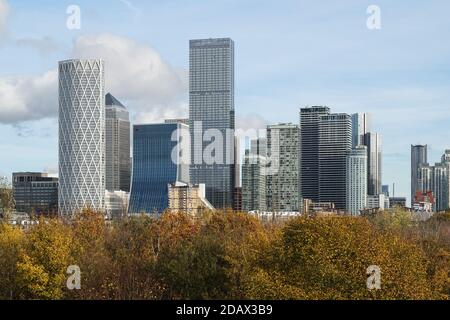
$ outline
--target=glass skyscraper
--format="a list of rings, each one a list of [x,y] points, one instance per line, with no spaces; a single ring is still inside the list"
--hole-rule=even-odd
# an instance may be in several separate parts
[[[423,191],[420,186],[419,181],[419,173],[420,175],[419,168],[423,165],[428,164],[427,155],[427,145],[411,145],[411,205],[413,204],[415,195],[417,191]]]
[[[371,117],[369,113],[354,113],[356,114],[352,114],[352,145],[353,149],[359,145],[364,145],[364,135],[370,131],[371,121]]]
[[[346,183],[346,159],[348,154],[351,150],[352,142],[352,126],[351,117],[347,114],[340,113],[321,116],[319,123],[319,202],[330,202],[334,203],[337,209],[346,209],[347,188]]]
[[[191,154],[192,160],[190,170],[190,176],[192,183],[199,184],[203,182],[206,186],[206,197],[215,208],[231,208],[233,204],[233,193],[235,185],[234,140],[235,119],[234,110],[234,42],[228,38],[219,39],[203,39],[190,41],[189,71],[189,122],[191,138]],[[214,151],[208,146],[213,143],[217,147]],[[215,158],[212,162],[210,158]]]
[[[314,107],[300,108],[300,139],[299,156],[300,168],[299,173],[300,177],[299,186],[299,190],[303,198],[312,200],[318,203],[319,199],[319,124],[321,116],[330,114],[330,109],[325,106],[314,106]]]
[[[106,118],[106,128],[105,126],[106,140],[105,144],[106,152],[106,189],[109,191],[118,191],[120,190],[129,192],[130,188],[131,169],[130,148],[130,127],[129,114],[125,106],[109,93],[105,96]]]
[[[189,183],[189,157],[185,158],[189,152],[188,126],[180,123],[172,124],[155,124],[133,125],[133,168],[131,190],[128,213],[133,214],[138,214],[143,213],[160,215],[169,205],[168,190],[168,185],[177,182]],[[186,134],[182,135],[185,130]]]
[[[364,143],[367,147],[368,163],[367,169],[368,173],[368,180],[367,187],[368,195],[372,195],[376,196],[382,193],[381,189],[382,183],[382,148],[381,135],[376,133],[369,132],[364,135]]]

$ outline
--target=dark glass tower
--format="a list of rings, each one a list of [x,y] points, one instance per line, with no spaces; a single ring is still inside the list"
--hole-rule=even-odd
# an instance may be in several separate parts
[[[423,190],[419,185],[419,174],[420,176],[419,168],[423,165],[427,165],[427,145],[411,145],[411,205],[413,204],[416,191]]]
[[[188,162],[174,161],[173,155],[179,155],[189,149],[189,140],[183,142],[179,137],[181,135],[175,135],[176,139],[172,139],[175,131],[183,129],[187,131],[187,126],[180,123],[176,124],[157,124],[133,125],[133,170],[129,209],[129,214],[150,213],[161,214],[164,210],[168,208],[168,184],[178,182],[189,182],[188,167]],[[187,146],[183,144],[187,142]]]
[[[221,39],[190,40],[189,74],[190,78],[189,87],[190,92],[189,101],[189,120],[191,139],[191,154],[192,160],[190,170],[191,183],[204,183],[206,187],[206,197],[215,208],[231,208],[233,204],[233,194],[235,183],[234,146],[234,130],[235,126],[234,107],[234,42],[228,38]],[[213,151],[216,160],[212,162],[203,156],[209,154],[209,146],[214,140],[220,148]],[[215,135],[213,139],[209,134],[208,133]]]
[[[319,201],[319,123],[321,116],[329,114],[330,110],[328,107],[322,106],[313,106],[315,107],[300,108],[300,146],[299,150],[300,154],[300,178],[299,189],[303,198],[315,201]]]
[[[130,192],[131,165],[130,158],[130,127],[129,114],[125,106],[109,93],[105,96],[105,114],[106,118],[105,135],[105,154],[106,158],[105,165],[105,171],[106,177],[105,181],[107,190],[112,191],[116,191],[120,190]]]

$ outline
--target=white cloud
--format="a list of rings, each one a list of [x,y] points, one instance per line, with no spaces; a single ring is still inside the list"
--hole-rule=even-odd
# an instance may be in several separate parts
[[[246,130],[253,130],[266,129],[267,125],[269,124],[267,120],[262,117],[262,116],[255,113],[251,113],[253,114],[249,114],[237,117],[236,123],[236,127],[237,129]]]
[[[55,116],[57,113],[56,103],[57,89],[57,71],[53,70],[37,76],[19,76],[0,78],[0,123],[13,124],[28,120],[35,120]]]
[[[168,112],[166,109],[182,109],[183,96],[187,93],[187,71],[174,68],[164,61],[158,52],[152,48],[129,39],[109,34],[79,37],[75,42],[72,56],[78,58],[104,58],[106,67],[106,86],[109,91],[120,100],[129,102],[130,109],[137,113],[152,113],[155,117],[162,116]]]
[[[106,89],[127,105],[134,115],[137,122],[154,121],[160,121],[167,117],[181,117],[187,115],[187,107],[184,97],[187,93],[187,71],[174,68],[164,61],[160,55],[155,49],[126,38],[108,34],[102,34],[94,36],[82,36],[76,39],[70,58],[101,58],[105,60]],[[17,76],[0,78],[0,123],[9,124],[16,124],[26,121],[57,116],[57,93],[58,79],[56,70],[51,70],[41,75],[35,76]]]

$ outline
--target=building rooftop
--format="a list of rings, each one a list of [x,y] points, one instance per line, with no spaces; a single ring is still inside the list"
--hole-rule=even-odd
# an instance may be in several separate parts
[[[114,106],[119,107],[125,109],[126,109],[126,107],[112,95],[109,93],[107,93],[105,97],[105,105],[108,106]]]

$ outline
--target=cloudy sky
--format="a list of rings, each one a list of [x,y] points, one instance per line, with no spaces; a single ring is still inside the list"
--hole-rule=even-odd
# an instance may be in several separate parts
[[[70,58],[103,57],[107,63],[106,80],[107,90],[128,106],[136,123],[161,121],[164,117],[187,116],[188,39],[231,36],[236,43],[236,111],[239,125],[259,127],[269,123],[298,121],[298,107],[310,105],[327,105],[337,112],[371,112],[373,117],[373,129],[383,135],[383,184],[396,183],[396,196],[409,194],[410,144],[425,143],[430,145],[429,162],[436,162],[445,149],[450,147],[450,20],[448,16],[450,5],[448,0],[413,1],[363,0],[280,1],[250,0],[207,1],[195,0],[146,0],[62,1],[0,0],[0,174],[10,176],[12,171],[55,171],[57,167],[57,61]],[[378,5],[381,10],[381,30],[369,30],[366,25],[368,5]],[[77,4],[81,11],[81,30],[67,29],[67,7]]]

